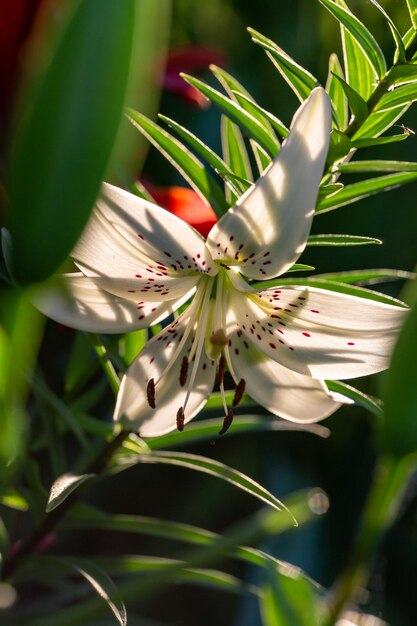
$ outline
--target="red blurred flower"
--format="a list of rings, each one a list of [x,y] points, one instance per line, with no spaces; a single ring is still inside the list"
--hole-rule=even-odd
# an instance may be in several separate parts
[[[206,47],[189,45],[181,48],[173,49],[168,55],[165,76],[163,82],[163,87],[165,91],[180,96],[195,106],[205,109],[208,105],[208,101],[198,90],[187,83],[179,76],[180,72],[196,72],[207,69],[211,63],[222,66],[226,64],[226,55],[217,49]]]
[[[145,186],[158,205],[164,208],[192,226],[206,238],[213,225],[218,221],[216,215],[211,207],[205,204],[198,194],[189,188],[174,186],[162,188],[154,186],[148,182],[145,182]]]

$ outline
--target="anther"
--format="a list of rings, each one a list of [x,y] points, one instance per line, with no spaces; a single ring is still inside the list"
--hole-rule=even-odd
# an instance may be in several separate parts
[[[178,431],[182,432],[184,429],[184,422],[185,418],[184,409],[185,408],[181,407],[178,410],[176,418],[176,423]]]
[[[150,378],[148,382],[147,387],[147,398],[149,406],[154,409],[156,408],[155,399],[155,385],[154,378]]]
[[[219,431],[219,435],[221,435],[225,434],[230,427],[233,421],[234,415],[233,410],[229,409],[226,416],[225,416],[221,430]]]
[[[188,371],[188,360],[186,356],[184,356],[181,363],[180,375],[179,380],[180,384],[182,387],[186,384]]]
[[[223,384],[225,369],[225,359],[223,355],[222,355],[219,360],[216,376],[216,379],[215,383],[217,387],[219,387]]]
[[[228,341],[227,342],[227,337],[225,332],[223,328],[219,328],[210,335],[210,341],[213,345],[222,347],[226,345]]]
[[[237,407],[240,402],[241,401],[245,391],[246,385],[245,379],[241,379],[236,386],[232,404],[233,407]]]

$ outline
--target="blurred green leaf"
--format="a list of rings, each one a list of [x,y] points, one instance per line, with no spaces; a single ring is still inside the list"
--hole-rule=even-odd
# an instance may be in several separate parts
[[[164,464],[178,466],[202,472],[221,479],[247,492],[278,510],[283,510],[290,514],[285,505],[263,487],[244,474],[220,462],[204,457],[187,453],[163,452],[154,452],[149,454],[135,455],[131,455],[119,458],[117,466],[115,467],[116,471],[122,470],[126,467],[130,467],[139,463]]]
[[[354,404],[362,407],[379,417],[383,417],[383,408],[382,401],[377,398],[372,397],[357,389],[340,381],[327,380],[326,384],[329,390],[335,393],[340,394],[345,397],[354,402]]]
[[[409,279],[415,278],[415,274],[410,272],[394,269],[379,269],[352,270],[354,271],[330,273],[316,275],[317,278],[351,284],[354,283],[369,284],[373,284],[392,280]]]
[[[366,102],[340,75],[334,74],[335,80],[339,82],[348,100],[351,111],[358,123],[362,122],[368,117],[369,113],[368,106]]]
[[[318,80],[309,72],[295,61],[274,42],[252,28],[247,28],[250,34],[254,43],[262,47],[297,96],[301,102],[307,98],[315,87],[319,86]]]
[[[13,147],[10,228],[13,240],[13,269],[18,282],[25,283],[43,280],[55,271],[68,255],[80,234],[89,216],[106,170],[120,122],[130,66],[135,12],[135,0],[118,3],[91,0],[87,2],[75,2],[57,40],[55,50],[50,51],[50,61],[39,65],[47,67],[25,93],[24,105]]]
[[[332,102],[333,108],[333,114],[336,119],[337,129],[343,131],[347,126],[349,121],[347,99],[341,84],[336,77],[338,76],[344,79],[343,70],[336,54],[332,53],[329,59],[329,68],[326,89]]]
[[[212,207],[218,217],[221,217],[229,208],[225,200],[223,192],[220,186],[199,160],[180,142],[159,126],[138,112],[128,109],[128,116],[133,125],[137,127],[162,154],[170,161],[208,205]]]
[[[29,505],[27,501],[24,496],[14,489],[9,489],[2,494],[0,498],[0,503],[4,506],[17,510],[22,511],[26,511],[29,509]]]
[[[235,195],[238,196],[244,192],[246,188],[237,181],[233,175],[226,162],[196,136],[175,121],[163,115],[159,115],[160,119],[164,121],[169,126],[197,153],[223,178],[228,186]]]
[[[146,329],[142,329],[128,333],[126,333],[121,341],[122,345],[122,351],[123,357],[127,366],[131,364],[133,360],[137,357],[139,353],[147,342],[147,333]]]
[[[316,210],[317,213],[330,211],[346,205],[360,200],[371,195],[396,188],[403,185],[417,180],[417,172],[400,172],[366,180],[347,185],[338,193],[320,200]]]
[[[416,383],[417,361],[416,339],[417,335],[417,280],[414,280],[409,295],[413,305],[405,321],[392,357],[391,368],[385,375],[383,381],[383,397],[385,408],[385,417],[382,430],[382,444],[385,451],[395,456],[401,457],[411,453],[417,453],[417,387]]]
[[[197,79],[186,74],[181,74],[183,79],[197,89],[213,103],[218,107],[233,121],[251,138],[255,139],[268,153],[273,158],[278,152],[280,147],[275,135],[271,135],[260,122],[242,107],[205,83]]]
[[[318,235],[313,235],[308,238],[307,245],[312,246],[353,246],[374,244],[379,245],[383,242],[379,239],[363,236],[359,236],[339,234],[320,234]]]
[[[385,74],[387,70],[385,58],[378,44],[373,36],[360,20],[349,10],[343,6],[340,6],[332,0],[318,0],[346,29],[354,39],[363,51],[379,77],[382,78]]]
[[[68,496],[84,483],[88,480],[92,478],[95,474],[89,474],[77,475],[70,473],[66,473],[57,478],[52,485],[50,491],[46,508],[46,512],[50,512],[53,510],[66,500]]]
[[[417,29],[417,0],[406,0],[407,5],[410,15],[413,26],[416,31]]]

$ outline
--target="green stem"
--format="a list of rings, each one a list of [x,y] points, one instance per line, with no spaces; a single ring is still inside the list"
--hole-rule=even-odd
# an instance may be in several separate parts
[[[111,388],[115,395],[117,395],[120,387],[120,380],[115,369],[113,364],[109,357],[107,350],[105,346],[102,342],[97,334],[93,333],[89,335],[90,340],[97,355],[100,363],[106,376]]]
[[[375,469],[373,480],[355,545],[347,565],[340,578],[335,584],[330,594],[330,599],[326,608],[324,619],[320,626],[334,626],[348,603],[354,601],[358,591],[365,584],[373,556],[384,533],[392,523],[398,512],[409,477],[415,466],[415,455],[399,459],[395,459],[391,457],[381,457]]]

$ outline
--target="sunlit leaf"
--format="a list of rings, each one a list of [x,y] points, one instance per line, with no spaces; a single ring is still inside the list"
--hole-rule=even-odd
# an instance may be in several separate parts
[[[412,82],[397,86],[385,93],[376,105],[374,109],[375,112],[393,109],[400,106],[404,106],[417,100],[417,81]]]
[[[270,124],[281,138],[286,138],[289,133],[289,129],[274,115],[253,101],[247,98],[247,96],[235,91],[233,93],[235,96],[238,103],[249,111],[259,120],[262,118]]]
[[[384,17],[388,24],[392,33],[396,47],[396,58],[402,63],[405,59],[405,49],[403,41],[400,33],[397,27],[389,15],[377,1],[378,0],[369,0],[374,4]]]
[[[407,5],[410,15],[414,29],[417,30],[417,0],[406,0]]]
[[[357,389],[340,381],[333,381],[329,380],[325,382],[330,391],[342,395],[355,403],[355,404],[364,408],[378,417],[383,417],[383,408],[382,401],[377,398],[372,397]]]
[[[344,79],[343,70],[336,54],[332,53],[329,59],[329,69],[326,88],[332,102],[334,114],[336,116],[337,128],[342,131],[347,127],[348,121],[348,114],[347,99],[341,84],[337,79],[336,75]]]
[[[313,235],[308,238],[307,245],[312,246],[353,246],[374,244],[379,245],[383,242],[379,239],[363,236],[359,236],[339,234],[320,234],[318,235]]]
[[[417,163],[415,162],[398,161],[378,160],[359,160],[357,161],[353,161],[349,163],[338,165],[338,169],[341,173],[346,174],[353,173],[351,174],[373,172],[417,172]]]
[[[411,105],[408,105],[396,107],[385,111],[380,111],[372,113],[363,123],[353,136],[353,141],[361,140],[363,139],[377,137],[393,126],[397,120],[399,120]]]
[[[360,94],[355,91],[341,76],[335,74],[334,76],[335,80],[339,82],[348,100],[350,108],[357,122],[360,123],[368,117],[369,113],[368,107],[366,101],[362,98]]]
[[[406,140],[410,134],[410,133],[406,131],[398,135],[382,136],[375,138],[370,138],[356,139],[352,140],[352,146],[357,149],[369,147],[373,147],[393,143],[395,143]]]
[[[135,12],[135,0],[103,3],[99,0],[71,3],[68,19],[63,21],[61,34],[54,39],[56,46],[39,64],[41,70],[24,94],[25,109],[22,114],[17,135],[13,143],[13,162],[10,193],[11,199],[10,228],[13,240],[13,265],[16,278],[23,283],[43,280],[55,271],[70,252],[86,223],[105,174],[121,117],[131,57]]]
[[[351,284],[355,283],[359,283],[363,285],[368,284],[376,284],[382,282],[388,282],[393,280],[410,279],[416,278],[414,273],[395,269],[379,269],[355,270],[351,271],[321,274],[316,276],[317,278],[327,280]]]
[[[221,187],[198,159],[180,142],[159,126],[136,111],[129,109],[128,116],[131,121],[151,142],[180,172],[207,204],[212,207],[218,217],[221,217],[228,209],[228,205],[225,200]]]
[[[327,157],[327,163],[332,164],[339,161],[344,158],[348,154],[352,147],[352,144],[349,138],[342,132],[336,129],[331,130],[329,149]],[[323,190],[323,186],[319,192],[322,193]]]
[[[295,61],[274,42],[252,28],[247,28],[254,42],[262,47],[287,82],[301,101],[305,100],[310,94],[313,89],[319,85],[318,80],[309,72]]]
[[[327,212],[357,201],[380,192],[391,190],[405,184],[413,182],[417,179],[417,172],[400,172],[366,180],[347,185],[338,193],[323,199],[319,202],[316,212]]]
[[[221,115],[221,140],[223,157],[228,167],[233,173],[233,178],[241,184],[244,180],[250,183],[254,180],[249,159],[241,132],[238,126],[231,121],[226,115]],[[231,194],[229,196],[229,202],[235,202],[237,198]]]

